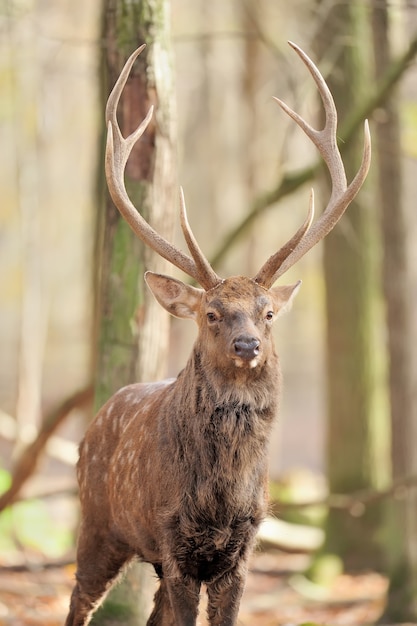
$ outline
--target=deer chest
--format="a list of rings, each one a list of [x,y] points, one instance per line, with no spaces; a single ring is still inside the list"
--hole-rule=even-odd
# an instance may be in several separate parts
[[[178,518],[172,523],[171,546],[171,553],[180,572],[202,582],[211,582],[234,568],[251,546],[260,520],[254,517],[241,516],[234,519],[227,525],[214,524],[211,520],[189,520],[181,522]]]

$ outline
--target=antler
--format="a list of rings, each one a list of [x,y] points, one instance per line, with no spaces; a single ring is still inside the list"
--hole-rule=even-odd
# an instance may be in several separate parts
[[[332,184],[332,191],[330,200],[325,210],[313,227],[309,230],[314,210],[314,199],[311,195],[309,216],[304,224],[294,236],[276,253],[267,260],[254,279],[258,283],[268,288],[314,246],[330,232],[339,220],[360,189],[365,179],[369,169],[371,157],[371,143],[368,123],[365,120],[364,133],[364,144],[362,162],[358,171],[352,182],[347,186],[345,170],[337,144],[337,113],[333,98],[329,89],[319,70],[311,60],[296,44],[289,42],[290,46],[295,50],[307,67],[316,83],[323,102],[325,113],[325,127],[320,131],[313,128],[283,102],[275,98],[281,107],[302,129],[317,147],[329,170]]]
[[[206,290],[210,289],[220,283],[222,279],[214,272],[198,245],[189,226],[182,191],[180,195],[181,205],[181,224],[185,239],[189,248],[192,258],[185,254],[157,233],[143,218],[129,199],[124,182],[124,170],[132,149],[148,126],[153,114],[153,107],[151,106],[145,118],[134,132],[126,138],[123,137],[117,121],[117,107],[123,90],[134,62],[146,45],[142,45],[128,59],[108,99],[106,110],[106,121],[108,130],[106,147],[105,168],[107,182],[111,197],[116,206],[137,236],[147,245],[164,258],[193,278]]]

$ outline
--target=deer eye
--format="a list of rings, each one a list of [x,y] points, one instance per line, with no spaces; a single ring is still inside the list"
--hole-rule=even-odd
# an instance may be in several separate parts
[[[215,313],[211,312],[208,312],[207,315],[207,319],[209,323],[213,323],[217,321],[217,317]]]
[[[274,317],[274,315],[273,311],[268,311],[265,316],[265,319],[268,321],[272,321]]]

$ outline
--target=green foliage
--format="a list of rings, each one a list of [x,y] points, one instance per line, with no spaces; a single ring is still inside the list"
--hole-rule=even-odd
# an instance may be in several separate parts
[[[315,505],[299,508],[280,508],[280,503],[296,503],[301,501],[318,500],[321,494],[316,491],[314,486],[305,483],[302,485],[296,484],[291,480],[285,481],[270,481],[270,497],[271,507],[280,519],[290,523],[308,525],[316,527],[322,527],[326,518],[328,508],[324,505]]]
[[[117,602],[109,598],[95,613],[91,621],[91,626],[104,626],[108,622],[114,624],[119,622],[124,623],[133,616],[133,612],[128,605]]]
[[[310,567],[306,573],[308,579],[318,585],[323,587],[330,586],[339,575],[343,573],[343,561],[338,555],[326,553],[328,554],[320,554],[315,557]]]
[[[15,551],[17,544],[44,554],[52,558],[57,558],[72,546],[72,533],[63,526],[59,525],[51,516],[45,503],[39,500],[32,500],[25,502],[21,502],[5,509],[0,516],[0,552],[9,553]],[[11,478],[8,472],[0,468],[0,492],[3,493],[10,486]]]
[[[4,493],[10,487],[11,483],[11,478],[10,473],[5,470],[2,468],[0,468],[0,493]]]

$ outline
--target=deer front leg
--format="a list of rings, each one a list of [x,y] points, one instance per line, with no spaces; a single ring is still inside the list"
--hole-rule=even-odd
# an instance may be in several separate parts
[[[168,577],[163,580],[166,584],[168,591],[173,615],[175,619],[174,623],[183,626],[195,626],[197,621],[200,587],[200,583],[194,579],[187,577],[178,577],[174,578]]]
[[[147,622],[146,626],[177,626],[173,612],[166,581],[163,577],[162,569],[159,565],[154,565],[159,581],[159,587],[156,592],[154,598],[154,605],[152,613]]]
[[[207,612],[210,626],[234,626],[237,622],[239,607],[245,584],[246,576],[246,569],[241,566],[237,566],[232,572],[229,572],[214,582],[207,585],[208,603]]]

